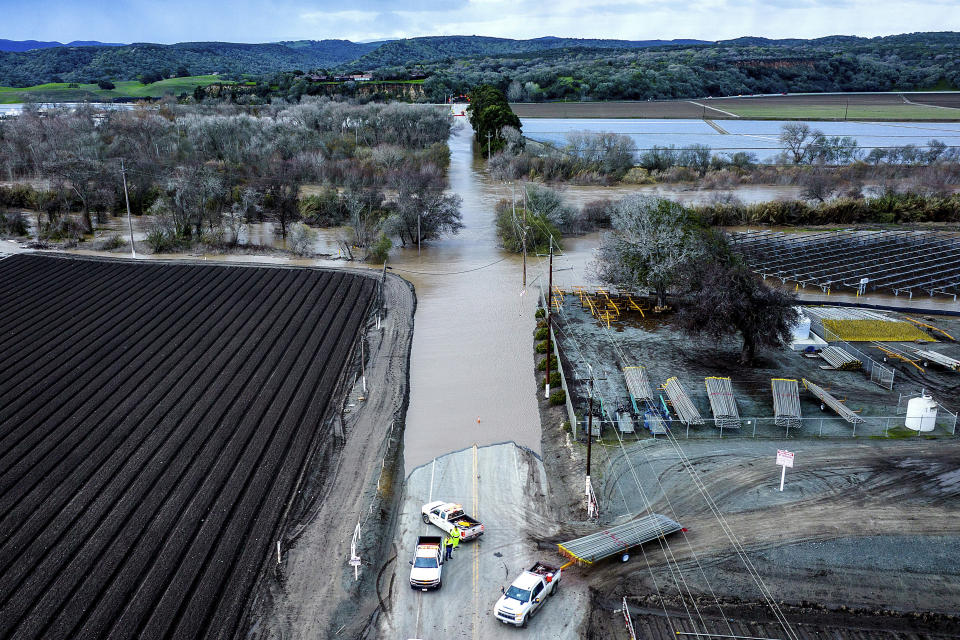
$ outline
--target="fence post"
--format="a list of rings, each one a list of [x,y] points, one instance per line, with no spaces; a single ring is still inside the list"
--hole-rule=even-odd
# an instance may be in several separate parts
[[[819,436],[819,437],[823,437],[822,436],[823,418],[821,417],[820,419]]]

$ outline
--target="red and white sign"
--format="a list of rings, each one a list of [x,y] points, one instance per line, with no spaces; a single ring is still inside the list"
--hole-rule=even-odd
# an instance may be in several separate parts
[[[777,450],[776,464],[779,465],[792,468],[794,460],[795,454],[787,450]]]

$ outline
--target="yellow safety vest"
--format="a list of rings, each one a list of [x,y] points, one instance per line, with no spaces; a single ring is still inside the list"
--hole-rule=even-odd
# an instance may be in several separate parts
[[[460,540],[460,533],[459,529],[455,526],[451,533],[453,547],[456,548],[458,547]]]

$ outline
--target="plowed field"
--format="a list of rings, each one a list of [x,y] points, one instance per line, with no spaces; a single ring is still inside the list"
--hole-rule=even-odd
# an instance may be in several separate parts
[[[18,255],[0,261],[0,638],[168,638],[233,637],[253,585],[264,564],[276,551],[276,533],[307,456],[323,435],[320,428],[336,382],[347,361],[375,289],[374,279],[340,272],[298,269],[135,263]]]

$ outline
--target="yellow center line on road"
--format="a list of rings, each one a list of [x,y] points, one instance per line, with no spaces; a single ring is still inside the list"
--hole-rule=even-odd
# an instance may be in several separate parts
[[[474,606],[472,632],[474,640],[478,639],[479,624],[479,537],[474,541],[473,548],[474,552],[473,565],[473,578]],[[478,450],[476,442],[473,446],[473,516],[478,518],[479,511],[478,506],[479,502],[478,483]]]

